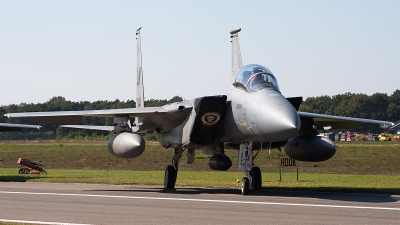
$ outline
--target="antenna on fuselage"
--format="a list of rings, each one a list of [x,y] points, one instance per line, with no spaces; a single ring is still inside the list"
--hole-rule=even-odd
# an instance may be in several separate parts
[[[140,31],[142,27],[141,27],[136,30],[137,48],[137,89],[136,104],[136,108],[144,108],[144,89],[143,78],[142,61],[141,42],[141,38]],[[141,118],[137,117],[136,116],[135,121],[136,126],[140,126],[142,123]]]
[[[241,28],[237,28],[230,31],[231,36],[232,48],[232,68],[231,81],[233,82],[235,75],[239,69],[243,67],[241,54],[239,42],[238,34],[241,30]]]

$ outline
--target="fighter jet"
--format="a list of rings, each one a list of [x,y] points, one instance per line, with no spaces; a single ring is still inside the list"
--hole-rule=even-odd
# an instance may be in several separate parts
[[[132,158],[140,156],[145,151],[145,142],[140,133],[154,133],[164,148],[174,148],[174,154],[172,158],[172,164],[166,167],[164,179],[164,190],[174,190],[178,172],[179,162],[183,153],[187,150],[187,164],[192,164],[194,160],[195,149],[202,149],[203,153],[213,155],[209,160],[209,167],[214,170],[226,171],[231,167],[232,161],[224,154],[225,148],[233,148],[238,150],[238,159],[239,169],[245,172],[241,184],[241,195],[247,195],[251,191],[260,190],[262,185],[262,176],[260,168],[253,162],[253,150],[277,148],[284,147],[285,154],[297,160],[314,162],[327,160],[335,154],[336,150],[335,144],[327,138],[317,136],[319,127],[329,126],[333,128],[357,128],[362,123],[392,124],[391,122],[374,120],[298,112],[303,97],[285,98],[281,93],[276,76],[265,66],[254,64],[243,66],[240,49],[238,34],[242,29],[235,29],[230,32],[232,47],[232,66],[231,81],[226,95],[206,96],[174,103],[158,107],[144,107],[144,93],[140,28],[136,30],[137,40],[137,108],[73,111],[12,113],[4,114],[8,117],[28,117],[33,121],[62,123],[63,127],[114,131],[113,135],[108,142],[108,148],[111,154],[123,158]],[[80,125],[83,116],[106,117],[114,117],[113,126],[96,126]]]

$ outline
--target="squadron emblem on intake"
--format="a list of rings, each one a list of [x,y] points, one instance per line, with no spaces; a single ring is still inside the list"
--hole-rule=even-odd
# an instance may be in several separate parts
[[[215,125],[220,121],[220,117],[219,113],[215,112],[206,112],[201,118],[202,124],[206,126],[210,126]]]

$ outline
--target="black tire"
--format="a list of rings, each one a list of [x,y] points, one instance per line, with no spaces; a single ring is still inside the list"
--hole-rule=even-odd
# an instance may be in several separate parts
[[[26,168],[24,169],[23,170],[24,175],[25,174],[29,174],[30,173],[30,169]]]
[[[245,176],[242,180],[242,182],[241,191],[242,195],[248,195],[249,193],[249,185],[250,183],[248,178],[246,177]]]
[[[17,173],[22,174],[24,173],[24,172],[22,168],[18,170],[20,171]]]
[[[173,189],[175,188],[176,178],[177,173],[175,167],[171,165],[170,165],[166,167],[164,179],[164,189]]]
[[[258,191],[261,190],[262,186],[262,176],[260,168],[258,166],[254,166],[250,172],[250,174],[252,178],[253,189],[254,191]]]

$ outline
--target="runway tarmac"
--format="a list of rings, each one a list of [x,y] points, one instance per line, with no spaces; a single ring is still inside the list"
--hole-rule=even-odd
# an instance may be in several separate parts
[[[387,194],[359,194],[315,192],[265,191],[241,197],[239,189],[229,188],[177,188],[177,192],[169,193],[160,193],[160,187],[146,186],[120,185],[72,184],[22,182],[0,182],[0,222],[8,221],[24,223],[61,224],[399,224],[400,218],[400,196]]]

